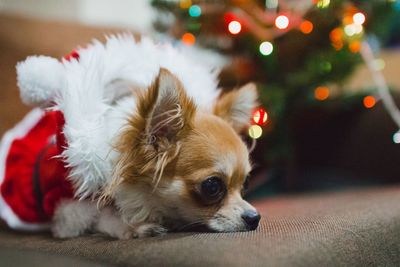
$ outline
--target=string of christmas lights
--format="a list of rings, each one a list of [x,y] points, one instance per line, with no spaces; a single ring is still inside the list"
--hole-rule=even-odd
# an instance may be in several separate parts
[[[293,30],[297,30],[305,35],[311,35],[320,25],[314,25],[314,21],[305,16],[310,10],[316,8],[321,10],[328,9],[331,4],[331,0],[317,0],[309,1],[308,7],[304,1],[296,6],[293,0],[289,3],[283,0],[266,0],[264,8],[254,1],[229,0],[231,9],[225,9],[225,4],[218,1],[198,1],[194,4],[191,0],[179,0],[179,7],[191,17],[190,24],[181,36],[181,41],[186,45],[194,45],[197,40],[195,31],[190,30],[200,28],[202,16],[213,14],[222,14],[228,36],[232,39],[238,38],[250,33],[258,42],[258,53],[267,59],[276,52],[275,39]],[[365,14],[349,1],[341,7],[341,24],[331,30],[328,37],[333,48],[338,52],[345,49],[354,54],[361,54],[371,73],[385,107],[400,129],[400,112],[395,105],[380,70],[385,63],[374,58],[367,43],[363,41],[365,36],[364,28],[367,18]],[[254,112],[248,134],[253,140],[261,137],[263,133],[263,127],[269,120],[267,112],[262,106]],[[330,85],[321,84],[316,86],[313,92],[314,99],[318,101],[326,101],[335,95]],[[378,100],[374,95],[366,95],[362,101],[365,108],[373,108]],[[332,63],[328,60],[320,62],[321,71],[327,73],[332,72]],[[394,143],[400,143],[400,130],[393,137]],[[229,38],[225,38],[220,42],[230,45]]]

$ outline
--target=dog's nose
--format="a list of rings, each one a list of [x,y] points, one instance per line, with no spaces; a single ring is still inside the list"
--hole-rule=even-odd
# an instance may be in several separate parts
[[[251,210],[246,210],[241,216],[242,218],[245,222],[248,230],[255,230],[258,226],[261,217],[260,215],[257,211]]]

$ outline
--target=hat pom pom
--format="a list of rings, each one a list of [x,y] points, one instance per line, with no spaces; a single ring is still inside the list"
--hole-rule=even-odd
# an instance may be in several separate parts
[[[61,62],[54,58],[45,56],[30,56],[24,61],[18,63],[16,67],[17,71],[17,80],[20,91],[21,99],[25,104],[33,106],[46,106],[53,100],[56,95],[57,90],[61,90],[63,86],[65,78],[64,73],[64,68]]]

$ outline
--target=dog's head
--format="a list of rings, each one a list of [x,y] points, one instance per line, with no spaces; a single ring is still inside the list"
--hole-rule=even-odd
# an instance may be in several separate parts
[[[187,95],[179,80],[167,70],[161,68],[160,73],[151,87],[137,97],[137,110],[120,137],[117,147],[121,156],[116,165],[113,182],[111,186],[116,204],[120,209],[124,218],[132,224],[146,222],[158,222],[177,230],[196,225],[204,225],[213,231],[223,232],[253,230],[258,226],[260,217],[255,208],[242,198],[243,188],[251,168],[248,149],[238,134],[248,124],[252,111],[256,105],[257,93],[254,85],[250,84],[222,96],[215,104],[213,113],[201,111]]]

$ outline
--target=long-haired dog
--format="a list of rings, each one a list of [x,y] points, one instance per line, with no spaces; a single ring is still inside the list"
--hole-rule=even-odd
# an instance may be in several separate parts
[[[139,42],[128,36],[110,37],[104,45],[96,41],[84,49],[80,49],[70,58],[60,61],[47,57],[31,57],[17,65],[18,81],[23,102],[42,108],[33,110],[23,123],[8,133],[2,144],[0,159],[3,167],[0,178],[2,193],[0,200],[0,215],[11,227],[23,229],[36,229],[50,226],[54,236],[64,238],[77,236],[89,231],[101,232],[114,237],[127,238],[154,235],[171,230],[185,230],[198,225],[205,226],[212,231],[223,232],[254,230],[258,226],[260,217],[255,208],[242,198],[244,184],[251,169],[248,148],[239,136],[240,132],[247,127],[253,110],[257,104],[257,93],[254,84],[249,84],[220,96],[217,88],[216,73],[211,66],[191,58],[187,52],[181,52],[167,45],[158,45],[146,39]],[[39,210],[45,215],[36,220],[20,211],[10,196],[12,190],[20,190],[11,179],[19,180],[20,171],[10,171],[9,162],[24,164],[29,160],[13,161],[23,156],[13,151],[17,136],[21,140],[33,135],[45,116],[55,116],[54,123],[48,123],[53,129],[43,139],[28,165],[33,171],[20,174],[33,183],[29,190],[33,191],[32,204],[33,213]],[[64,190],[53,189],[52,194],[46,194],[45,186],[40,179],[46,179],[53,184],[61,179]],[[55,145],[54,152],[44,157],[43,146]],[[58,171],[47,174],[55,163]]]

